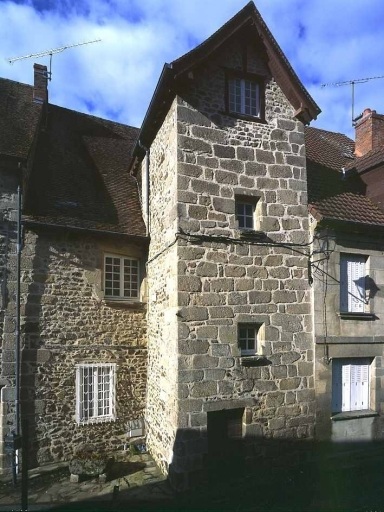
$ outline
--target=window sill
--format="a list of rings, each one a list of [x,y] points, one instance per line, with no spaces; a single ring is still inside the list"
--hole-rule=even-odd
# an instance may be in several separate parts
[[[144,309],[146,308],[146,304],[145,302],[129,300],[119,299],[104,298],[105,304],[110,307],[122,308],[131,309]]]
[[[243,120],[248,121],[255,122],[261,124],[267,124],[267,122],[264,118],[260,117],[243,114],[234,112],[226,111],[221,111],[220,114],[225,115],[229,117]]]
[[[253,239],[260,240],[264,240],[267,236],[265,232],[252,229],[239,228],[239,232],[240,238]]]
[[[341,319],[350,320],[373,320],[377,319],[376,315],[373,313],[353,312],[339,312],[339,316]]]
[[[244,355],[240,356],[240,362],[241,366],[248,367],[255,367],[271,365],[272,363],[271,361],[266,358],[266,356],[258,355]]]
[[[343,421],[347,420],[354,419],[379,416],[378,412],[372,410],[366,409],[367,410],[355,411],[348,411],[336,413],[331,416],[331,420],[334,421]]]

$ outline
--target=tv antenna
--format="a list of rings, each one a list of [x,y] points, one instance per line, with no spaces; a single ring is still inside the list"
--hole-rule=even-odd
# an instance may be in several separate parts
[[[55,49],[47,50],[32,54],[17,57],[9,58],[4,59],[11,65],[18,61],[30,58],[38,58],[50,55],[50,62],[48,75],[48,79],[51,80],[52,74],[52,56],[55,54],[60,53],[67,49],[79,46],[84,45],[100,42],[101,40],[100,38],[95,40],[87,41],[63,46]]]
[[[352,126],[354,126],[359,117],[358,115],[355,119],[354,113],[355,93],[355,84],[365,83],[369,81],[379,79],[383,79],[384,75],[380,75],[382,76],[378,76],[363,78],[359,78],[357,79],[338,82],[320,84],[322,88],[330,86],[334,86],[337,87],[347,85],[351,85],[352,105]]]

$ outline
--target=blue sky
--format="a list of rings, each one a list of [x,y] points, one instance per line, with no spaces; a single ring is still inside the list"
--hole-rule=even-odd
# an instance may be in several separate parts
[[[210,35],[246,4],[244,0],[0,0],[0,76],[32,84],[34,59],[25,59],[10,65],[5,58],[26,55],[75,43],[100,38],[102,42],[72,48],[53,56],[52,80],[49,86],[50,102],[136,126],[140,126],[164,63],[174,60]],[[320,87],[322,83],[330,83],[384,75],[384,38],[382,24],[384,17],[384,2],[380,0],[255,0],[256,6],[304,84],[323,112],[313,126],[353,135],[351,124],[351,86]],[[368,106],[384,114],[384,78],[355,85],[355,116]],[[49,65],[49,56],[36,61]]]

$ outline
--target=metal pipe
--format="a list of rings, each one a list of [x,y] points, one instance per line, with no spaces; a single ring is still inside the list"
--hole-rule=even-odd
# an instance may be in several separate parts
[[[143,149],[145,151],[146,155],[146,210],[146,232],[147,236],[149,235],[150,231],[150,206],[149,208],[150,194],[149,174],[150,166],[150,149],[143,145],[139,138],[138,143],[139,147]]]
[[[15,424],[16,434],[20,436],[20,368],[20,353],[21,349],[20,344],[20,292],[21,270],[21,245],[22,235],[21,214],[22,194],[20,184],[17,189],[18,212],[17,217],[17,255],[16,278],[16,329],[15,352]]]

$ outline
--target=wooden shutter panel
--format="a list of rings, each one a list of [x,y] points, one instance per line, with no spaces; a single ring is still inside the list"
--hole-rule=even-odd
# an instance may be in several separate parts
[[[342,382],[342,376],[340,360],[334,358],[332,361],[332,412],[342,412],[342,393],[343,389]]]
[[[350,411],[351,399],[351,364],[343,364],[342,367],[342,411]]]
[[[365,308],[365,256],[352,255],[348,263],[348,310],[352,312],[364,312]]]

